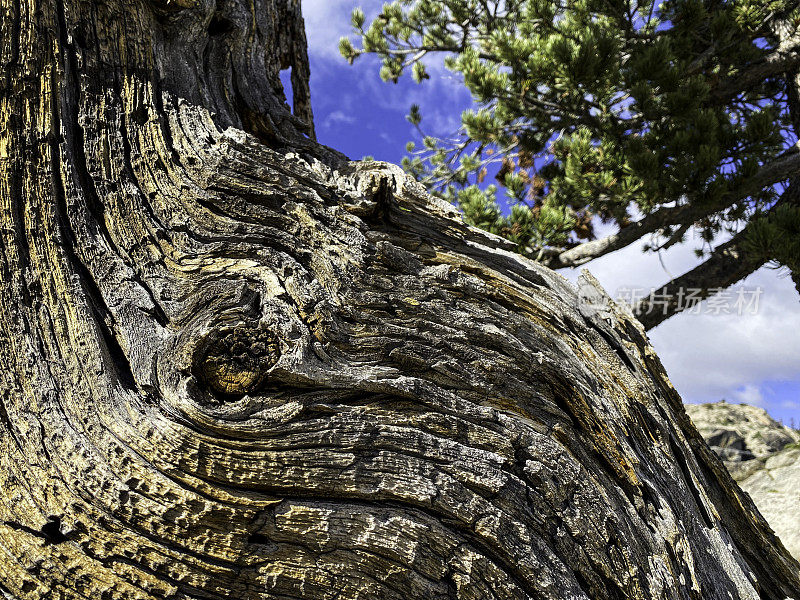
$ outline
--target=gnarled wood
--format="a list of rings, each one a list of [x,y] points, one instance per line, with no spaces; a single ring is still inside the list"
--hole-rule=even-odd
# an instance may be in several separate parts
[[[388,164],[351,162],[312,141],[305,80],[294,85],[294,116],[285,105],[278,70],[291,66],[298,79],[307,73],[298,3],[288,0],[165,2],[0,0],[0,202],[0,327],[0,591],[7,598],[177,599],[618,598],[783,599],[800,596],[799,569],[693,428],[637,321],[614,308],[592,311],[563,278],[503,249],[501,240],[462,225],[453,212]]]

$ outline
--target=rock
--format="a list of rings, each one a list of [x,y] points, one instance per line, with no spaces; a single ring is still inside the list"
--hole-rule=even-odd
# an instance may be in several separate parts
[[[790,444],[800,442],[800,433],[782,425],[770,417],[764,409],[744,404],[732,404],[722,401],[717,403],[699,404],[686,404],[686,410],[700,433],[708,443],[723,460],[730,460],[721,455],[733,456],[739,453],[721,450],[733,450],[751,454],[750,458],[740,455],[736,462],[768,457]]]
[[[800,558],[800,448],[795,443],[763,461],[753,461],[759,468],[740,473],[738,481],[743,490],[749,494],[762,514],[781,539],[785,546],[796,558]],[[736,479],[737,474],[732,472]]]
[[[800,433],[782,425],[770,417],[764,409],[743,404],[736,405],[723,402],[699,405],[686,405],[686,410],[709,445],[723,461],[733,477],[744,491],[749,494],[762,514],[780,538],[785,546],[796,558],[800,558]]]
[[[744,437],[734,430],[726,429],[717,429],[706,438],[707,442],[724,461],[738,462],[751,460],[756,457],[747,447]]]

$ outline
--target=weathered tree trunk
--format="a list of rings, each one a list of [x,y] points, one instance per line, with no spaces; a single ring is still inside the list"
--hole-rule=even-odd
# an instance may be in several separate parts
[[[502,241],[461,224],[451,211],[388,165],[352,163],[312,141],[302,24],[297,3],[289,0],[51,0],[0,0],[0,185],[1,215],[0,594],[5,598],[177,599],[616,598],[800,599],[799,568],[696,433],[637,322],[623,313],[581,309],[573,289],[559,276],[500,248]],[[292,67],[295,117],[284,104],[278,69]]]

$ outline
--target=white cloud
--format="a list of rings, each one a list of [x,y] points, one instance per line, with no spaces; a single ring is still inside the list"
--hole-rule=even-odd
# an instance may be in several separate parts
[[[326,116],[322,123],[322,128],[330,128],[336,125],[353,125],[358,120],[352,115],[347,114],[341,110],[336,110]]]
[[[734,398],[737,402],[744,403],[756,406],[761,406],[764,400],[763,395],[758,385],[749,384],[744,386],[743,386],[734,392]]]
[[[731,288],[729,299],[735,302],[738,288],[747,290],[747,300],[752,299],[752,292],[761,288],[756,315],[745,309],[742,314],[709,314],[708,302],[703,303],[697,315],[677,314],[649,332],[651,341],[676,388],[687,402],[715,401],[724,398],[740,402],[764,403],[765,381],[796,381],[800,376],[800,337],[794,333],[800,329],[800,301],[792,281],[774,269],[762,268]],[[613,297],[620,288],[641,288],[648,291],[691,269],[700,262],[692,252],[697,245],[690,240],[685,245],[675,246],[663,254],[661,262],[656,254],[642,252],[641,245],[629,247],[591,262],[587,266]],[[565,276],[574,281],[580,270],[561,270]]]
[[[794,334],[800,327],[800,303],[792,283],[772,270],[762,269],[745,279],[741,285],[763,289],[757,314],[729,315],[676,315],[651,332],[651,339],[675,385],[686,401],[707,401],[749,393],[750,388],[762,388],[765,381],[797,380],[800,361],[800,338]]]
[[[306,28],[309,52],[317,58],[328,58],[336,60],[341,60],[338,50],[338,42],[340,38],[351,33],[350,15],[353,9],[359,6],[359,2],[352,0],[302,0],[302,10]]]

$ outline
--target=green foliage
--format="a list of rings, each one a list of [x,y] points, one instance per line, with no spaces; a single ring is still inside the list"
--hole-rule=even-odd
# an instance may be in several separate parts
[[[766,259],[788,268],[793,273],[800,273],[800,207],[793,205],[782,205],[765,217],[753,221],[748,230],[748,237],[747,241],[750,251]]]
[[[419,105],[413,103],[410,108],[409,113],[406,118],[412,125],[419,126],[422,120],[422,118]]]
[[[737,84],[777,48],[775,25],[779,19],[797,19],[800,14],[792,0],[680,0],[625,2],[618,0],[493,0],[397,0],[387,3],[369,25],[360,8],[351,19],[361,46],[343,38],[340,53],[351,62],[366,52],[380,56],[382,79],[396,82],[407,70],[417,83],[430,77],[424,61],[430,54],[443,54],[446,67],[462,78],[476,105],[461,115],[461,129],[446,140],[423,135],[423,146],[409,145],[403,167],[435,193],[460,205],[468,222],[515,241],[520,252],[536,257],[565,249],[594,237],[592,222],[595,217],[624,228],[638,215],[647,215],[662,208],[691,203],[704,209],[701,221],[666,223],[660,231],[663,239],[680,241],[690,225],[698,226],[705,242],[723,230],[733,230],[771,205],[776,198],[773,181],[744,195],[738,193],[744,184],[795,141],[786,114],[785,78],[778,72],[737,88]],[[763,249],[777,256],[778,225],[770,221],[758,235]],[[496,199],[499,188],[503,187],[512,211],[505,216]],[[422,132],[422,114],[415,104],[406,118]],[[497,185],[487,186],[486,177],[492,177]]]

